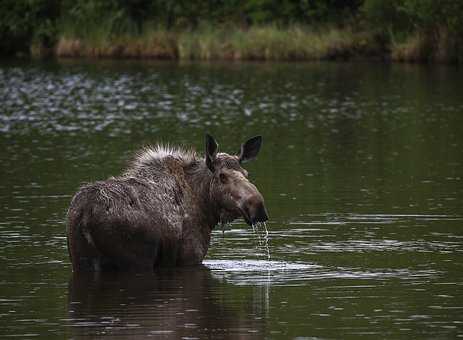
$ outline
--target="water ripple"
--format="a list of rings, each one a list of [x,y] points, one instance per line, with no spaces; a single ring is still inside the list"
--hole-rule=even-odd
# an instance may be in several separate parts
[[[373,270],[363,270],[354,268],[334,267],[328,267],[315,264],[297,262],[275,261],[251,260],[208,260],[203,263],[207,267],[213,272],[214,276],[224,279],[231,283],[238,285],[251,285],[296,286],[307,285],[310,281],[317,280],[344,279],[355,279],[384,280],[388,279],[419,280],[435,278],[439,273],[438,271],[430,270],[393,269]]]

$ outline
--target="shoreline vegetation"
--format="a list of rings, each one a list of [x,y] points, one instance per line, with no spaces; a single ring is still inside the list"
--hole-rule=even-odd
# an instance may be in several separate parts
[[[457,63],[463,60],[457,53],[459,49],[456,41],[448,38],[448,33],[442,29],[439,35],[415,32],[402,41],[385,41],[380,35],[369,32],[356,31],[348,27],[344,28],[328,27],[315,30],[308,27],[297,26],[282,28],[274,26],[256,26],[245,30],[231,27],[215,29],[210,27],[193,31],[170,31],[162,29],[154,29],[137,36],[117,35],[94,39],[63,35],[57,39],[56,44],[51,49],[32,45],[30,54],[35,57],[53,56],[59,58],[119,58],[142,59],[192,60],[273,61],[304,61],[369,59],[400,62],[420,62]]]
[[[99,39],[80,39],[72,36],[63,36],[59,38],[55,47],[48,53],[61,58],[67,57],[112,58],[142,58],[181,60],[229,60],[294,61],[336,59],[347,59],[355,55],[377,55],[381,48],[378,44],[370,40],[374,38],[364,33],[355,33],[349,28],[344,29],[328,28],[322,31],[315,31],[306,27],[296,26],[284,28],[279,28],[275,26],[254,26],[244,30],[236,27],[218,28],[209,27],[192,31],[169,31],[162,29],[154,29],[137,36],[122,35]],[[34,55],[41,56],[40,50]]]
[[[115,0],[38,0],[34,2],[23,0],[5,0],[0,6],[0,55],[9,55],[40,58],[46,57],[63,58],[128,58],[184,60],[233,60],[294,61],[369,59],[403,62],[418,62],[461,63],[463,59],[463,1],[459,0],[349,0],[287,1],[284,5],[275,0],[230,0],[228,4],[217,2],[155,0],[151,1],[141,0],[130,2]]]

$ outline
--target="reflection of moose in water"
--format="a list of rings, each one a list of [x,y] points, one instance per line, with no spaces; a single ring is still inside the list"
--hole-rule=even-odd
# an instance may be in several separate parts
[[[259,152],[262,140],[260,136],[250,139],[242,145],[238,156],[218,152],[218,143],[207,134],[205,158],[198,156],[195,152],[160,146],[146,149],[139,154],[125,173],[121,176],[83,186],[73,198],[68,213],[68,246],[74,271],[85,270],[126,270],[151,271],[156,267],[200,264],[208,251],[212,229],[220,222],[225,223],[242,216],[249,225],[268,220],[263,198],[257,189],[247,178],[247,172],[241,167],[242,163],[255,158]]]
[[[260,339],[265,332],[265,319],[263,314],[256,314],[254,304],[261,304],[260,300],[254,301],[254,292],[252,288],[240,290],[240,294],[230,294],[230,285],[212,277],[210,270],[202,265],[198,266],[159,270],[155,273],[146,273],[135,275],[120,272],[92,273],[82,272],[73,275],[69,288],[69,320],[72,333],[69,337],[91,337],[105,335],[119,339],[135,339],[150,336],[172,339],[179,339],[185,337],[202,339],[219,338],[249,338],[251,334]]]

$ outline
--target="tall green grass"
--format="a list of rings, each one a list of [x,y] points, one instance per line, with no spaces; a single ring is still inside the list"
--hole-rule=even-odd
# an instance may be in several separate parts
[[[219,28],[210,26],[202,27],[193,31],[170,31],[151,25],[145,25],[140,33],[114,33],[111,22],[107,23],[103,22],[93,29],[89,26],[82,31],[67,27],[63,28],[55,50],[57,56],[116,57],[153,58],[166,58],[188,60],[213,60],[217,59],[236,60],[315,60],[336,58],[354,54],[362,45],[365,35],[355,33],[350,29],[342,29],[331,27],[316,30],[300,26],[293,26],[285,28],[280,28],[276,26],[254,26],[246,30],[235,27],[227,27]]]

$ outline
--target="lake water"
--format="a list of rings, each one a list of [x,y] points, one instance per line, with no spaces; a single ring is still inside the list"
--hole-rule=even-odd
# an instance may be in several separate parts
[[[104,336],[122,338],[242,338],[301,339],[308,338],[379,339],[455,338],[463,336],[463,70],[455,67],[350,63],[244,63],[182,64],[163,62],[82,62],[38,63],[2,61],[0,67],[0,337],[89,338]],[[263,135],[264,145],[258,160],[246,166],[265,198],[270,217],[268,243],[263,229],[254,231],[239,220],[224,230],[217,227],[203,267],[166,270],[151,275],[104,274],[73,277],[67,253],[64,218],[71,196],[82,183],[120,174],[133,152],[142,146],[160,141],[193,146],[202,151],[205,131],[214,135],[225,152],[237,151],[242,140],[257,134]]]

